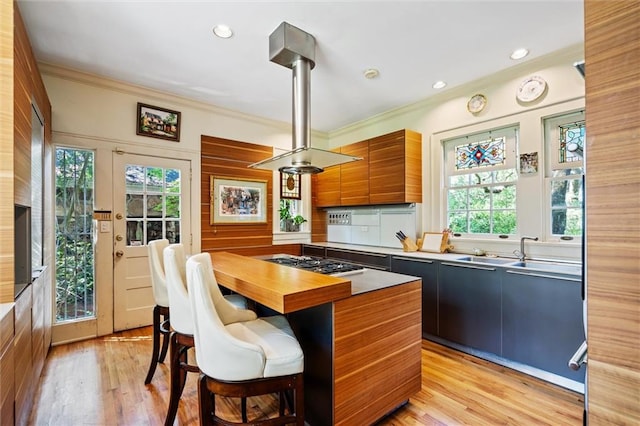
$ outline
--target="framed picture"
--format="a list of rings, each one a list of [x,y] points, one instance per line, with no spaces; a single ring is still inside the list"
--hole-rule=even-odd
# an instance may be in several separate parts
[[[136,134],[139,135],[163,139],[178,142],[180,138],[180,122],[181,114],[180,112],[157,107],[142,103],[137,103],[137,119]]]
[[[301,199],[301,178],[299,174],[294,174],[284,173],[280,172],[280,199]]]
[[[246,179],[210,176],[210,224],[242,224],[267,223],[267,213],[266,209],[267,199],[267,181]]]
[[[520,174],[532,174],[538,171],[538,152],[533,152],[529,153],[520,154]]]

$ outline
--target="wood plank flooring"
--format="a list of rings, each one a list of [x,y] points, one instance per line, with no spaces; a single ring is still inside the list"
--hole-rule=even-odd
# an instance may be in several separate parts
[[[168,360],[159,365],[150,386],[144,385],[151,349],[151,327],[146,327],[85,341],[52,348],[48,356],[29,421],[29,425],[163,425],[169,394],[169,377]],[[582,425],[583,396],[520,373],[431,342],[423,341],[422,358],[422,390],[403,407],[381,421],[380,425]],[[198,424],[196,374],[189,374],[175,424],[180,425],[193,425]],[[247,400],[249,417],[269,417],[277,412],[277,403],[274,397],[267,396]],[[230,419],[239,420],[238,402],[232,399],[218,402],[217,410]]]

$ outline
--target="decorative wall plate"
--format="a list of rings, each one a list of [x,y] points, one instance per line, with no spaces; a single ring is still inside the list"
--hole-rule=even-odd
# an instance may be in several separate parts
[[[469,100],[467,104],[467,108],[470,113],[478,113],[482,111],[485,107],[487,103],[487,100],[485,96],[481,94],[474,94]]]
[[[547,83],[542,77],[538,76],[532,76],[523,80],[518,87],[516,94],[517,99],[522,102],[531,102],[541,97],[544,93],[547,87]]]

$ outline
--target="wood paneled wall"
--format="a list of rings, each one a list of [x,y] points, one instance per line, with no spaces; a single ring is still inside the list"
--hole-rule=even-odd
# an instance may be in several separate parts
[[[585,0],[586,125],[587,129],[586,174],[588,327],[588,417],[590,425],[609,424],[640,424],[640,149],[640,8],[640,1],[613,1]]]
[[[14,199],[13,176],[13,123],[14,119],[13,102],[13,75],[14,71],[13,58],[13,0],[0,0],[0,159],[0,197],[3,201],[0,205],[0,272],[0,303],[14,302],[14,233],[13,229],[14,217],[13,203],[5,201]]]
[[[208,136],[201,136],[201,247],[203,252],[227,251],[248,256],[281,253],[300,254],[300,246],[296,244],[272,246],[273,236],[273,171],[250,169],[248,165],[273,156],[273,147],[231,140]],[[210,176],[244,179],[262,180],[267,182],[267,222],[259,224],[210,224]]]

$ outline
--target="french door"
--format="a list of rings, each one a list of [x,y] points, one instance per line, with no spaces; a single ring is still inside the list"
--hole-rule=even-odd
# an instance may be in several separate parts
[[[165,238],[171,243],[184,243],[187,254],[191,252],[190,203],[190,161],[132,154],[113,153],[113,201],[114,305],[114,331],[129,329],[152,324],[152,309],[155,304],[151,285],[148,261],[147,246],[149,241]]]

